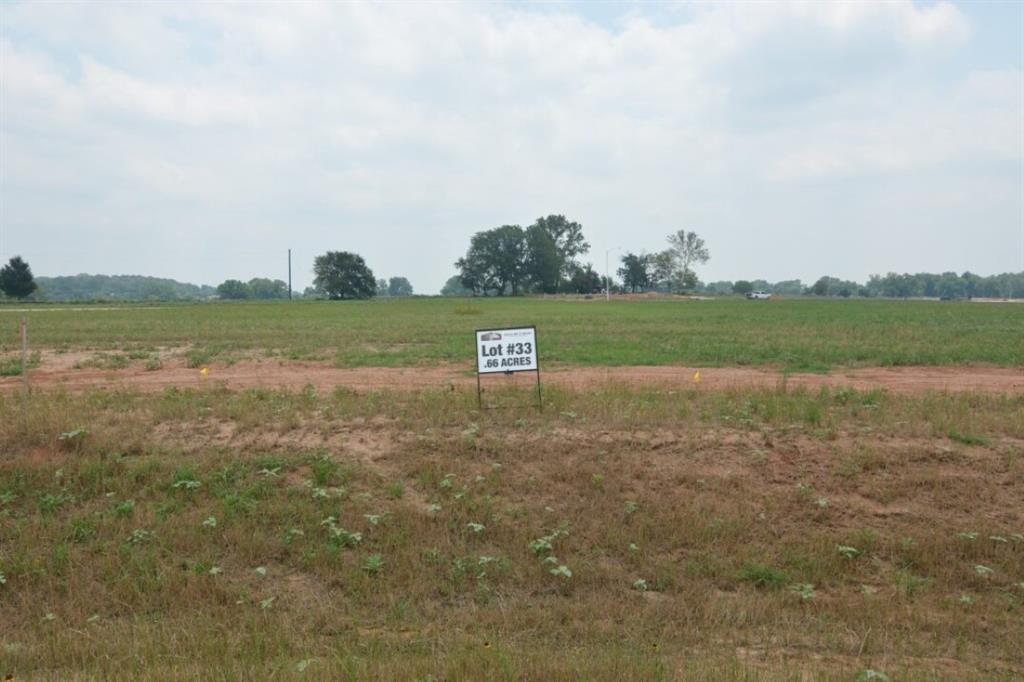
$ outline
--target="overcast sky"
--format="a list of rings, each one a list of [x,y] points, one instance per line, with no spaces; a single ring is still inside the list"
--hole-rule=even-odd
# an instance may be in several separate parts
[[[39,275],[88,273],[156,275],[200,283],[286,274],[286,249],[292,247],[295,288],[310,284],[312,258],[326,250],[351,250],[363,255],[378,277],[406,275],[420,293],[437,293],[475,231],[558,212],[582,223],[593,249],[587,258],[603,271],[606,248],[660,251],[669,232],[685,227],[705,237],[713,259],[698,272],[702,280],[816,278],[823,274],[861,280],[874,272],[968,270],[982,274],[1024,270],[1024,2],[859,2],[671,4],[667,3],[319,3],[2,3],[0,10],[0,258],[21,253]]]

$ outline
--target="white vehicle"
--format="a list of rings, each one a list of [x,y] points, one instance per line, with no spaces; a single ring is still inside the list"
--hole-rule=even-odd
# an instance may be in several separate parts
[[[746,299],[757,300],[766,300],[771,298],[771,293],[763,291],[752,291],[746,294]]]

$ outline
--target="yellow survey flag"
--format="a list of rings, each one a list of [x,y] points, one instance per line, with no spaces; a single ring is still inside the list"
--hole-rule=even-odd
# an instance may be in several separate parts
[[[204,377],[206,377],[209,373],[209,369],[208,367],[204,367],[200,370],[200,374]]]
[[[701,380],[699,371],[696,371],[693,378],[694,383],[699,384]]]

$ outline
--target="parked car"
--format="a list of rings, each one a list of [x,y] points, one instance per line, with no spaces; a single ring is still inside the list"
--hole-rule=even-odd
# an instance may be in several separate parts
[[[763,291],[752,291],[746,294],[746,299],[757,300],[766,300],[771,298],[771,293]]]

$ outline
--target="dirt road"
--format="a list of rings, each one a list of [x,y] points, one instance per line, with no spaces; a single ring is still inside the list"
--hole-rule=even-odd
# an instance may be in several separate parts
[[[205,377],[197,368],[188,368],[181,359],[167,358],[161,370],[147,371],[139,364],[122,369],[75,369],[73,356],[46,354],[40,367],[29,372],[32,387],[75,389],[124,386],[145,390],[159,390],[169,387],[225,386],[233,389],[257,387],[298,388],[309,385],[328,390],[341,386],[359,390],[386,389],[414,389],[475,384],[476,379],[469,367],[449,366],[414,368],[340,368],[328,363],[269,360],[246,360],[229,365],[211,364]],[[1024,393],[1024,370],[1017,368],[973,367],[901,367],[884,368],[840,369],[828,374],[790,374],[784,379],[789,387],[849,387],[861,390],[885,389],[897,392],[950,391],[974,391],[990,393]],[[758,368],[699,368],[672,366],[610,367],[556,368],[544,371],[543,380],[546,384],[580,388],[608,383],[686,387],[714,390],[737,387],[775,387],[783,378],[777,370]],[[534,374],[522,373],[509,377],[498,375],[485,378],[485,385],[528,384],[535,381]],[[16,389],[21,383],[21,377],[0,377],[0,390]]]

